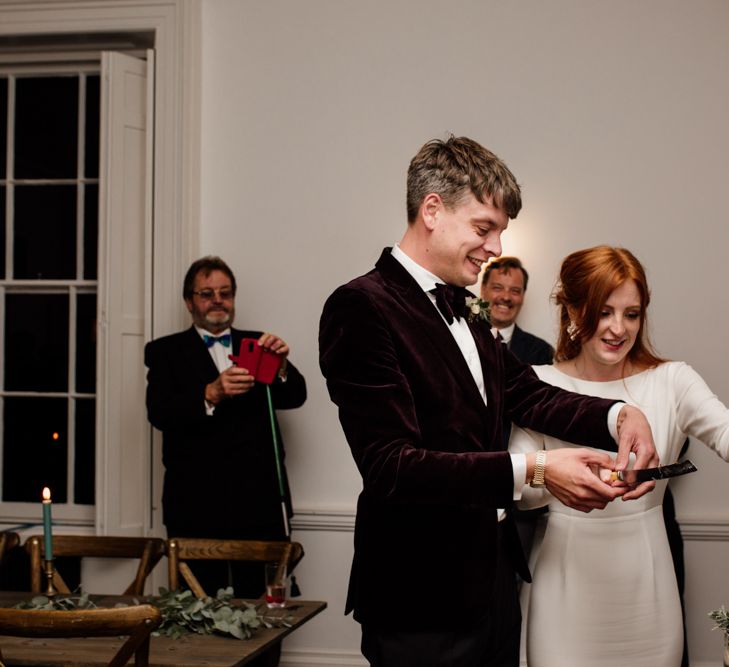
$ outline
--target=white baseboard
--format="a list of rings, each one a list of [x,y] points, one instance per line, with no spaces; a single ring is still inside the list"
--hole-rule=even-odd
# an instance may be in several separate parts
[[[280,663],[280,667],[295,667],[301,665],[306,665],[309,667],[368,667],[368,663],[364,658],[359,651],[340,651],[324,649],[314,650],[287,650],[285,647],[282,652]]]
[[[691,661],[690,667],[717,667],[717,665],[721,664],[721,657],[720,655],[717,661]],[[520,667],[528,667],[526,661],[520,661]]]

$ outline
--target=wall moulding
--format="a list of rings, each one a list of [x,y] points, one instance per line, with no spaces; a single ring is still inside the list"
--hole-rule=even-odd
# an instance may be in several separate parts
[[[313,509],[304,508],[296,510],[292,522],[292,529],[303,531],[354,532],[355,512],[351,510],[330,509]],[[679,521],[683,538],[687,541],[729,541],[729,519],[722,519],[693,517]]]

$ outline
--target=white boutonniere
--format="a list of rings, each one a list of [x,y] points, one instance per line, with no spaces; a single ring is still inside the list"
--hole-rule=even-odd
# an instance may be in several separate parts
[[[489,303],[477,297],[466,297],[467,318],[470,323],[481,321],[490,324],[490,312]]]

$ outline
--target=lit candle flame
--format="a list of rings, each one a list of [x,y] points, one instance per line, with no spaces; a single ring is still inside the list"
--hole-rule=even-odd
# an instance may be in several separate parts
[[[49,488],[48,487],[44,487],[42,492],[42,496],[44,501],[50,501],[51,499],[51,492]]]
[[[54,432],[52,435],[52,439],[55,441],[59,439],[59,437],[60,437],[58,432]]]

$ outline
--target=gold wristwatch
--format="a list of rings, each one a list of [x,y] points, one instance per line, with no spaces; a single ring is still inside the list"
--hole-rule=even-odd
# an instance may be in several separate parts
[[[541,487],[545,486],[546,450],[542,449],[536,452],[536,457],[532,479],[530,482],[530,487]]]

